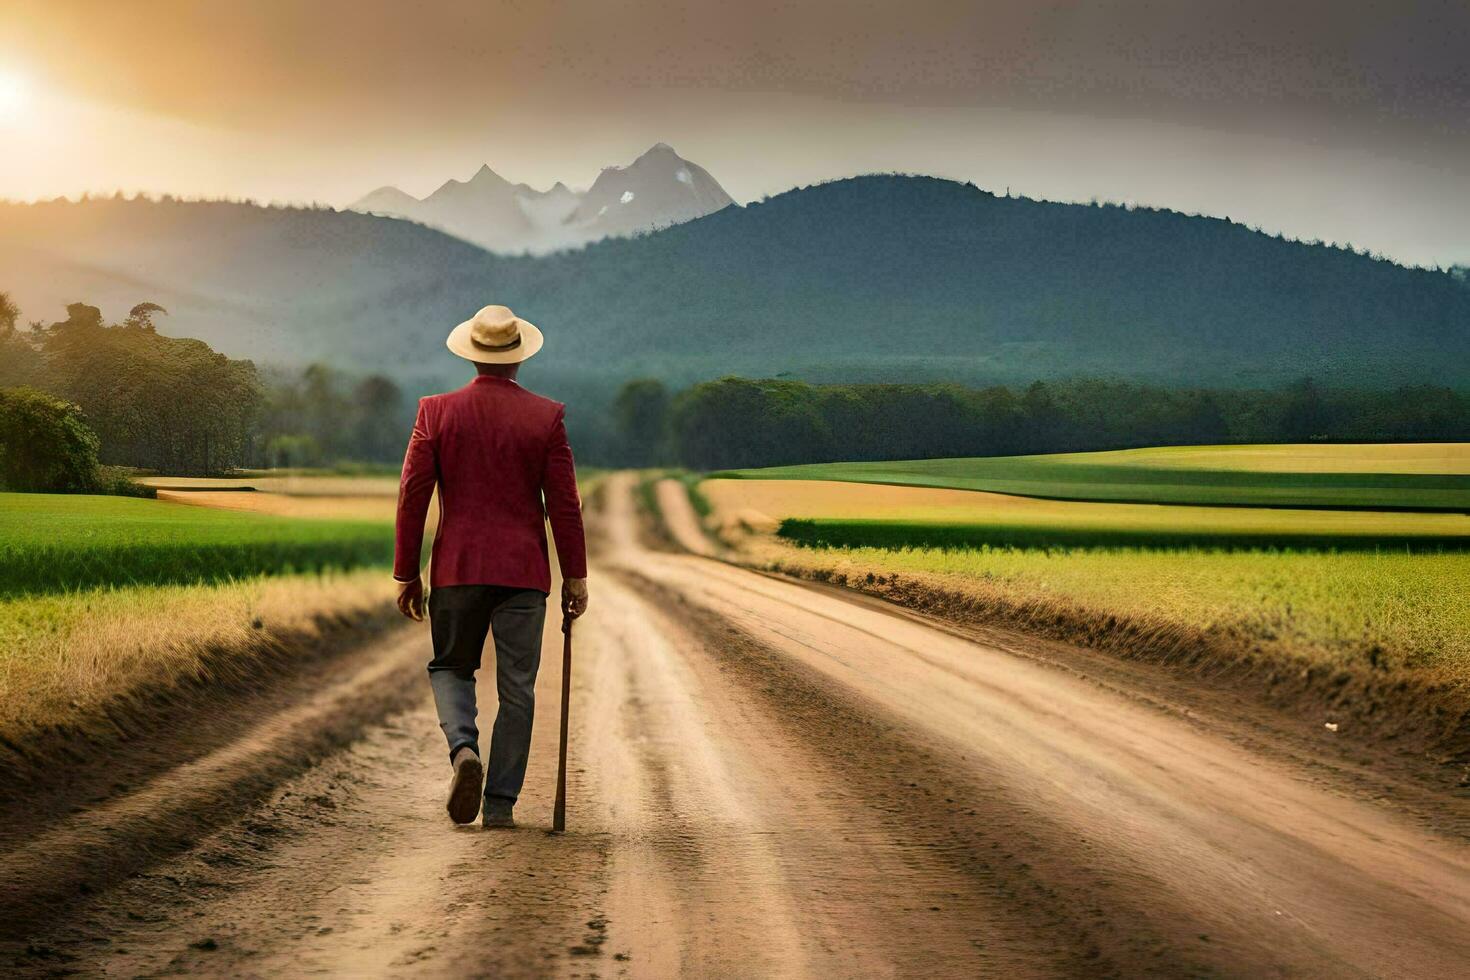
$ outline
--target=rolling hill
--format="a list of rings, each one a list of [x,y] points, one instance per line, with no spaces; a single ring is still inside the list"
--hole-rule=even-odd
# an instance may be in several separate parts
[[[485,302],[505,302],[547,330],[549,347],[533,368],[538,376],[611,386],[628,377],[655,374],[675,384],[726,373],[798,375],[816,380],[1028,381],[1040,377],[1104,374],[1168,383],[1260,385],[1311,372],[1324,382],[1470,384],[1470,288],[1450,273],[1407,268],[1342,249],[1282,240],[1221,220],[1164,211],[1047,203],[992,195],[970,186],[931,178],[874,175],[798,189],[747,207],[733,207],[660,231],[539,257],[500,256],[410,222],[349,212],[263,208],[245,204],[100,200],[0,206],[0,289],[12,290],[28,318],[56,319],[63,303],[84,298],[115,318],[140,299],[160,302],[172,312],[161,329],[202,338],[230,353],[284,364],[327,358],[350,368],[383,370],[427,384],[463,373],[441,346],[448,328]]]
[[[481,248],[413,223],[350,212],[273,208],[237,203],[96,199],[0,206],[0,289],[10,290],[28,320],[60,320],[67,302],[84,301],[100,306],[110,319],[122,319],[130,305],[146,298],[171,311],[159,324],[163,332],[198,337],[229,354],[287,366],[326,358],[351,369],[390,369],[401,377],[424,373],[403,369],[429,332],[413,311],[441,294],[445,274],[462,281],[487,273],[492,260]]]

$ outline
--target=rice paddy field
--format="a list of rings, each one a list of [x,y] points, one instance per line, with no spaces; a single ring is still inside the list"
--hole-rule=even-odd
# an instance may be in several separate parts
[[[1455,514],[1456,521],[1415,523],[1366,520],[1361,523],[1293,520],[1290,512],[1281,512],[1283,520],[1255,522],[1240,520],[1226,508],[1210,508],[1221,513],[1188,516],[1198,522],[1149,520],[1111,525],[1065,514],[1055,521],[1027,523],[1003,519],[948,523],[921,520],[809,519],[787,518],[780,523],[779,536],[805,546],[963,549],[977,547],[1050,548],[1132,547],[1150,549],[1196,548],[1225,550],[1374,551],[1434,552],[1470,550],[1470,520]]]
[[[1393,549],[1448,552],[1470,548],[1470,516],[1455,513],[1193,506],[1065,501],[973,491],[822,481],[707,479],[700,490],[727,519],[738,517],[753,526],[778,527],[782,536],[803,545],[960,548],[984,546],[1047,547],[1125,546],[1172,548],[1362,550]]]
[[[1470,516],[1459,512],[1403,510],[1401,488],[1378,486],[1390,509],[1368,509],[1370,488],[1384,476],[1465,480],[1470,454],[1459,446],[1184,447],[1021,460],[1034,496],[870,480],[915,475],[910,463],[794,467],[774,479],[756,479],[757,470],[700,484],[723,531],[746,561],[808,577],[882,591],[893,583],[1016,617],[1139,628],[1151,635],[1227,637],[1241,648],[1314,664],[1410,669],[1470,682]],[[1337,477],[1337,489],[1357,495],[1350,509],[1328,509],[1320,496],[1308,507],[1227,506],[1123,502],[1140,484],[1123,471],[1184,474],[1179,493],[1220,486],[1195,481],[1204,472],[1243,474],[1280,488],[1282,478]],[[1079,484],[1036,485],[1035,479],[1081,465],[1097,476],[1101,464],[1122,475],[1126,486],[1095,486],[1095,500],[1057,500]],[[986,482],[974,460],[924,460],[923,472],[937,480]],[[795,479],[796,470],[824,474],[821,480]],[[860,483],[833,479],[848,472]]]
[[[162,500],[86,495],[0,494],[0,737],[22,739],[34,728],[84,724],[116,699],[135,691],[167,689],[181,680],[226,673],[250,678],[265,660],[319,647],[337,625],[375,619],[391,608],[392,517],[396,478],[269,476],[269,491],[229,492],[236,481],[176,481],[203,491],[161,491]]]
[[[37,730],[93,725],[133,692],[165,690],[188,680],[253,677],[269,662],[331,648],[343,624],[376,624],[392,616],[393,587],[390,572],[398,479],[396,475],[273,471],[242,474],[239,478],[147,478],[160,494],[158,500],[86,495],[0,494],[0,740],[20,745]],[[601,474],[588,468],[581,474],[585,493],[592,493]],[[437,522],[431,506],[429,528]]]
[[[816,464],[729,471],[713,476],[754,479],[830,480],[985,491],[1064,500],[1265,507],[1470,512],[1470,443],[1435,444],[1165,447],[1094,453]]]
[[[0,596],[70,591],[101,586],[213,582],[260,575],[345,569],[391,563],[392,531],[379,520],[313,520],[257,514],[164,501],[88,495],[0,494]]]

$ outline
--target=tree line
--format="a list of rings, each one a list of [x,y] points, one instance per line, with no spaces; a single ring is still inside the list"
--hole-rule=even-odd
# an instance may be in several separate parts
[[[17,312],[7,296],[0,315],[0,387],[36,389],[77,407],[98,438],[100,461],[169,473],[211,473],[229,469],[243,461],[260,407],[263,390],[252,362],[230,359],[197,340],[157,334],[153,320],[167,311],[152,302],[136,305],[122,323],[106,324],[99,309],[81,302],[68,305],[66,319],[48,324],[36,322],[25,332],[16,328]]]
[[[1324,388],[1308,378],[1272,389],[1172,387],[1093,379],[981,387],[952,384],[815,384],[793,380],[726,377],[672,392],[660,379],[644,378],[623,385],[604,414],[607,394],[574,398],[573,413],[598,421],[598,437],[577,444],[579,459],[609,466],[678,465],[699,470],[831,461],[1004,455],[1114,449],[1145,445],[1328,441],[1462,441],[1470,439],[1470,395],[1452,388],[1424,385],[1377,389]],[[20,310],[0,292],[0,480],[11,488],[86,489],[107,484],[94,468],[100,463],[185,475],[207,475],[247,467],[309,467],[355,462],[391,466],[400,462],[414,406],[393,380],[381,375],[355,376],[315,364],[299,371],[259,371],[251,361],[227,358],[200,341],[159,335],[153,322],[167,312],[152,302],[136,305],[122,323],[106,324],[98,308],[81,303],[68,305],[64,321],[18,328]]]
[[[317,363],[297,372],[270,372],[259,422],[247,464],[256,467],[312,467],[346,463],[401,464],[412,421],[411,408],[399,386],[387,376],[376,374],[360,377],[350,376]]]
[[[168,312],[155,303],[139,303],[121,323],[106,324],[99,308],[81,302],[68,305],[65,320],[20,326],[20,311],[8,295],[0,291],[0,481],[11,489],[92,490],[120,485],[115,475],[99,475],[98,465],[130,467],[164,474],[211,475],[246,467],[327,465],[346,461],[392,463],[400,459],[408,423],[401,389],[387,377],[348,378],[319,365],[298,372],[260,372],[251,361],[228,358],[201,341],[158,334],[154,320]]]
[[[1470,439],[1470,396],[1449,388],[1423,385],[1380,390],[1323,388],[1309,378],[1273,389],[1172,388],[1094,379],[977,388],[950,384],[826,384],[726,377],[672,393],[655,379],[643,379],[625,384],[613,405],[621,465],[677,465],[699,470],[837,461],[1008,455],[1117,449],[1152,445],[1336,441],[1461,441]]]

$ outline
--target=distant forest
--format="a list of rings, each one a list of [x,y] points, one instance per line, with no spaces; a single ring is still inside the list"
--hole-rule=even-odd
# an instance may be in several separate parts
[[[1307,377],[1277,388],[1247,390],[1161,387],[1102,380],[1039,381],[1022,388],[999,386],[845,384],[817,385],[785,380],[755,380],[731,377],[695,385],[673,395],[657,380],[631,381],[619,395],[613,415],[619,435],[618,462],[624,465],[677,465],[697,470],[824,462],[1009,455],[1117,449],[1154,445],[1343,441],[1470,441],[1470,395],[1447,388],[1423,385],[1380,390],[1323,388]]]
[[[124,322],[107,326],[99,309],[79,302],[67,306],[67,319],[49,324],[33,323],[29,331],[16,330],[17,311],[4,293],[0,296],[0,387],[36,389],[77,406],[99,439],[101,461],[171,473],[220,471],[243,461],[259,409],[261,390],[253,364],[219,355],[202,341],[167,337],[157,334],[153,320],[167,311],[152,302],[135,305]]]
[[[834,461],[983,456],[1116,449],[1147,445],[1332,441],[1470,441],[1470,394],[1445,386],[1346,387],[1321,385],[1309,378],[1264,388],[1184,387],[1089,379],[1036,381],[1028,385],[896,384],[817,384],[794,380],[727,377],[673,390],[660,378],[636,379],[601,397],[565,395],[578,460],[600,466],[678,465],[697,470]],[[393,466],[402,460],[413,401],[385,374],[353,375],[315,363],[302,369],[260,371],[252,361],[228,358],[198,340],[163,336],[154,323],[168,312],[155,303],[138,303],[123,322],[107,325],[97,307],[73,302],[65,320],[19,329],[19,309],[0,292],[0,455],[26,471],[10,483],[77,490],[101,485],[87,473],[96,462],[172,474],[206,475],[253,467],[309,467],[359,463]],[[41,458],[22,444],[29,430],[52,432],[57,446],[71,446],[67,460]]]
[[[51,396],[51,402],[26,397],[0,402],[0,412],[24,412],[33,420],[69,404],[80,410],[67,424],[84,425],[96,436],[92,452],[100,463],[139,468],[165,474],[209,475],[244,467],[315,466],[351,461],[391,464],[401,459],[410,417],[398,384],[378,374],[353,379],[316,364],[299,371],[261,373],[251,361],[228,358],[198,340],[159,335],[154,321],[168,312],[154,302],[137,304],[122,323],[106,324],[97,306],[70,303],[65,320],[18,328],[20,311],[6,293],[0,293],[0,391],[32,391]],[[75,466],[59,485],[74,490],[87,484]],[[8,443],[20,438],[19,428],[10,427]]]

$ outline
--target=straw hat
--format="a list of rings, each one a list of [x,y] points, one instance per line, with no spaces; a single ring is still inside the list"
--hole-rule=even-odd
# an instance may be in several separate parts
[[[538,328],[526,320],[519,318],[507,307],[499,305],[488,305],[479,310],[473,318],[459,324],[451,333],[446,342],[449,350],[459,356],[475,362],[505,364],[522,362],[532,356],[543,346],[543,335]]]

